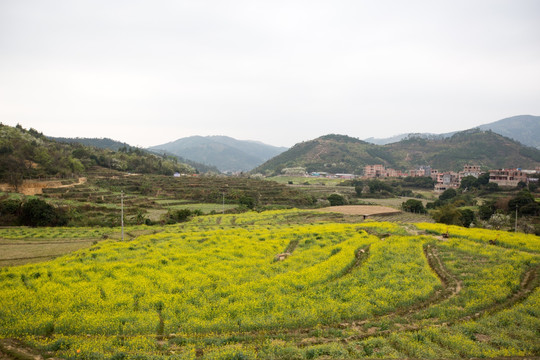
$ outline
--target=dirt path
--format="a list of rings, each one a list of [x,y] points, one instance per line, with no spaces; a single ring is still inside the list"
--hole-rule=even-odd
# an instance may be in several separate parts
[[[8,339],[0,339],[0,360],[43,360],[43,357],[34,350],[28,347],[23,344],[19,340],[6,338]]]
[[[344,206],[334,206],[317,209],[314,211],[329,212],[334,212],[343,214],[348,215],[357,215],[366,216],[379,215],[394,214],[399,213],[402,211],[392,208],[383,206],[371,205],[346,205]]]
[[[23,184],[19,186],[18,192],[27,195],[35,195],[42,194],[44,188],[67,188],[72,187],[83,184],[87,182],[87,177],[79,177],[76,183],[69,184],[63,185],[62,180],[39,181],[33,180],[24,180]],[[0,184],[0,191],[10,191],[14,192],[15,188],[8,184]]]

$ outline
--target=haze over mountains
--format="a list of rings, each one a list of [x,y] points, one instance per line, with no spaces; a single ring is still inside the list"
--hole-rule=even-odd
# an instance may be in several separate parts
[[[150,147],[149,150],[156,151],[164,151],[201,163],[216,166],[220,171],[226,172],[248,171],[288,149],[284,147],[276,147],[255,141],[243,140],[237,140],[233,138],[225,136],[191,136],[164,144]]]
[[[474,161],[478,164],[487,167],[502,167],[531,166],[540,161],[538,154],[540,147],[540,116],[522,115],[504,119],[477,127],[473,130],[440,134],[406,134],[384,139],[369,138],[363,141],[348,136],[338,135],[329,135],[299,143],[290,149],[268,145],[257,141],[239,140],[225,136],[191,136],[148,148],[151,152],[175,156],[202,172],[235,172],[244,171],[277,172],[284,167],[304,166],[315,171],[349,172],[358,173],[364,165],[378,163],[398,169],[404,169],[420,165],[431,165],[442,170],[458,170],[464,163]],[[58,141],[67,142],[79,142],[84,144],[116,150],[130,145],[108,139],[62,138],[54,138]],[[317,159],[305,149],[310,147],[318,149]]]
[[[479,126],[477,127],[482,130],[490,130],[496,133],[518,141],[522,144],[540,149],[540,116],[524,115],[519,115]],[[371,137],[363,140],[367,142],[379,145],[384,145],[397,142],[410,137],[419,137],[429,139],[441,139],[450,137],[458,131],[440,134],[426,133],[410,133],[402,134],[386,138],[375,138]]]

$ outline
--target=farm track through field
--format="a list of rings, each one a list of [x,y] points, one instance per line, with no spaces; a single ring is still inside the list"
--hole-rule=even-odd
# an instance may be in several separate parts
[[[457,295],[461,290],[462,286],[461,281],[452,274],[445,268],[433,246],[427,245],[424,249],[424,253],[428,261],[429,265],[441,280],[443,288],[437,291],[429,298],[417,304],[405,308],[399,309],[388,314],[372,317],[367,320],[346,322],[330,326],[319,327],[316,331],[321,331],[335,329],[354,329],[357,334],[340,340],[343,341],[360,340],[365,338],[387,334],[399,330],[418,330],[420,327],[416,325],[407,325],[413,322],[412,316],[418,312],[434,304],[439,303]],[[336,341],[336,337],[325,337],[323,336],[311,337],[314,331],[314,328],[297,328],[295,329],[284,329],[273,331],[260,331],[247,332],[245,336],[254,340],[262,338],[274,337],[281,338],[285,335],[294,338],[298,341],[298,346],[302,347],[332,342]],[[364,325],[375,321],[393,319],[398,319],[405,320],[406,325],[402,324],[404,321],[393,323],[393,328],[388,330],[381,330],[372,328],[364,329]],[[359,267],[369,256],[369,247],[358,250],[355,254],[355,260],[352,264],[340,277],[347,275],[355,268]]]
[[[68,244],[81,242],[86,243],[88,242],[102,240],[102,238],[88,238],[84,239],[76,239],[64,241],[65,240],[59,241],[43,241],[43,239],[39,239],[39,241],[34,241],[26,239],[22,240],[18,239],[13,239],[8,242],[0,242],[0,246],[21,245],[39,245],[62,244]],[[7,239],[0,239],[0,241],[4,241]],[[16,242],[20,240],[22,242]]]
[[[538,286],[538,272],[540,267],[536,267],[529,270],[524,274],[519,290],[500,303],[494,304],[472,315],[468,315],[451,321],[441,322],[436,319],[431,320],[414,320],[414,315],[428,308],[458,295],[463,287],[462,281],[449,271],[440,258],[436,246],[428,244],[424,247],[424,253],[430,267],[437,275],[441,281],[443,288],[437,291],[428,299],[408,307],[397,310],[387,314],[370,318],[362,321],[344,322],[337,325],[324,327],[316,329],[308,328],[301,328],[260,333],[254,332],[245,334],[255,339],[262,337],[281,337],[285,335],[295,338],[299,347],[303,347],[334,342],[338,340],[335,336],[313,335],[317,332],[331,331],[332,329],[353,330],[358,332],[351,336],[339,339],[339,341],[346,342],[365,339],[378,336],[387,336],[395,332],[416,331],[432,326],[448,326],[461,322],[478,319],[484,315],[498,312],[511,307],[517,303],[524,301]],[[374,325],[369,326],[378,322],[390,323],[389,328],[382,330]],[[354,263],[358,267],[360,260]]]
[[[430,267],[437,275],[441,281],[442,285],[442,289],[438,290],[426,300],[381,316],[376,316],[369,319],[357,322],[346,323],[342,323],[338,326],[343,329],[353,329],[358,333],[345,339],[343,341],[360,340],[375,336],[386,335],[396,331],[415,331],[421,328],[413,319],[413,315],[433,305],[447,300],[459,294],[462,288],[462,282],[455,276],[446,269],[438,254],[436,247],[428,244],[424,248],[424,254]],[[382,330],[375,326],[366,328],[366,325],[380,321],[387,321],[392,319],[389,329]],[[336,341],[332,338],[318,338],[316,344]],[[304,344],[311,345],[315,343]]]
[[[41,360],[44,358],[34,350],[26,346],[18,340],[14,339],[9,339],[0,339],[0,360]]]
[[[346,323],[340,324],[340,328],[352,328],[358,330],[358,334],[354,335],[342,340],[346,342],[353,340],[361,340],[376,336],[386,336],[397,331],[417,331],[432,326],[449,326],[458,323],[478,319],[487,314],[493,314],[504,310],[510,308],[514,305],[523,301],[538,287],[539,280],[538,273],[540,266],[537,266],[525,272],[518,291],[508,297],[502,302],[493,304],[482,310],[472,315],[468,315],[454,320],[441,323],[425,321],[420,325],[416,324],[412,317],[416,313],[429,307],[458,295],[463,286],[461,281],[455,276],[448,271],[440,259],[435,247],[428,245],[424,249],[431,268],[435,271],[442,282],[444,289],[440,292],[436,293],[431,299],[413,306],[384,315],[359,322],[353,323]],[[363,325],[381,320],[393,319],[394,318],[402,321],[393,322],[390,329],[380,330],[375,327],[370,327],[366,330]],[[334,338],[330,338],[318,337],[309,342],[303,341],[297,345],[304,346],[327,343],[337,340]]]
[[[520,289],[516,292],[505,299],[503,302],[495,304],[472,315],[466,316],[452,322],[452,323],[477,319],[486,314],[492,314],[509,308],[516,304],[525,300],[539,285],[538,272],[540,270],[540,266],[536,266],[536,267],[529,269],[524,275],[520,285]]]

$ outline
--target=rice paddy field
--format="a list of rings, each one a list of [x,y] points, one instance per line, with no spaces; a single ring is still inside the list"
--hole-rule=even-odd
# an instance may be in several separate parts
[[[0,261],[0,347],[4,359],[19,358],[24,354],[49,358],[86,359],[260,359],[467,358],[540,357],[540,292],[539,288],[540,240],[538,236],[422,223],[362,221],[344,223],[314,211],[290,209],[261,212],[199,216],[189,222],[167,226],[129,226],[122,242],[119,228],[60,228],[52,229],[0,228],[0,244],[46,242],[45,250],[55,244],[85,243],[62,256],[51,256],[50,260],[22,265]]]

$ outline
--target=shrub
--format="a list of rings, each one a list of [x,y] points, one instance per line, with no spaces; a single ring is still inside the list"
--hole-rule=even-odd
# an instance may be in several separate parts
[[[451,188],[446,190],[439,196],[439,200],[444,201],[449,200],[457,196],[457,191],[454,189]]]
[[[327,199],[330,203],[331,206],[337,206],[346,205],[347,203],[346,199],[341,195],[337,194],[331,194]]]
[[[422,214],[426,213],[426,209],[425,209],[423,204],[420,200],[410,199],[401,204],[401,207],[404,211],[416,213],[422,213]]]
[[[68,219],[64,212],[59,209],[57,209],[43,200],[39,199],[30,199],[22,205],[20,221],[23,225],[32,226],[62,226],[67,224]]]

